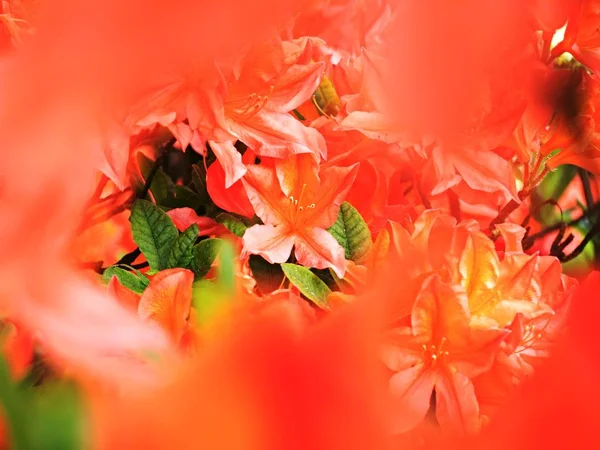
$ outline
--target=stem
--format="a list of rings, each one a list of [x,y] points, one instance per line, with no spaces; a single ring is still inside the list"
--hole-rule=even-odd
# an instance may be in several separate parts
[[[126,265],[131,265],[141,254],[140,248],[136,248],[136,249],[129,253],[123,256],[120,260],[115,263],[115,265],[121,264]]]
[[[165,156],[165,152],[162,152],[157,158],[154,163],[147,177],[144,185],[142,190],[137,198],[144,199],[147,197],[149,191],[153,180],[159,168],[162,164],[164,160]]]
[[[596,236],[596,235],[600,234],[600,222],[596,222],[586,235],[579,245],[567,256],[562,259],[561,262],[566,262],[570,261],[574,259],[581,254],[589,242],[590,243]]]
[[[564,224],[568,227],[575,226],[580,222],[588,218],[592,217],[600,211],[600,203],[594,205],[580,216]],[[529,239],[534,240],[545,236],[559,229],[563,226],[563,222],[559,222],[552,225],[530,236],[529,235]]]
[[[514,200],[512,200],[502,208],[496,217],[491,221],[488,229],[491,236],[493,240],[497,239],[498,235],[495,231],[496,225],[506,222],[505,221],[508,217],[513,212],[519,207],[521,203]],[[530,193],[522,190],[518,197],[522,200]]]
[[[578,168],[578,174],[581,180],[584,192],[587,209],[589,209],[593,206],[594,202],[593,194],[592,192],[589,174],[585,169]]]

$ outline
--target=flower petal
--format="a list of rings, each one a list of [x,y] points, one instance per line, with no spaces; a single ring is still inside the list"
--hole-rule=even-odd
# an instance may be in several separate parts
[[[433,389],[436,382],[436,373],[428,367],[421,363],[400,372],[392,376],[389,382],[391,400],[392,404],[391,419],[391,431],[396,434],[407,432],[423,421],[430,407],[430,402]]]
[[[282,190],[286,196],[295,195],[297,197],[299,192],[305,191],[312,192],[320,189],[318,185],[319,179],[318,173],[319,165],[313,154],[297,154],[280,160],[276,160],[275,165],[277,177]]]
[[[518,200],[518,196],[515,178],[513,172],[513,166],[507,161],[492,151],[480,152],[465,149],[461,149],[460,154],[454,155],[452,159],[454,166],[465,182],[473,189],[488,192],[493,192],[500,191],[505,193],[508,199]]]
[[[244,246],[244,251],[253,254],[257,254],[263,257],[272,264],[278,264],[286,262],[290,255],[294,244],[294,240],[285,226],[262,225],[255,225],[245,231],[243,238]]]
[[[413,307],[411,320],[414,336],[422,336],[425,340],[438,343],[444,337],[452,343],[456,341],[461,342],[466,330],[468,330],[470,316],[466,293],[457,286],[443,283],[437,274],[426,279]]]
[[[329,228],[337,219],[340,205],[345,199],[355,180],[359,168],[359,164],[355,164],[349,167],[331,167],[320,172],[321,183],[320,188],[312,202],[316,205],[314,208],[305,211],[303,220],[308,223],[320,228]]]
[[[291,214],[290,210],[291,206],[290,199],[285,196],[280,187],[276,175],[275,170],[261,165],[249,165],[248,170],[242,182],[247,194],[249,200],[253,207],[256,214],[264,223],[275,225],[286,223]]]
[[[250,119],[242,123],[230,122],[230,131],[259,155],[277,158],[284,158],[292,154],[303,153],[312,153],[326,157],[326,146],[324,138],[316,129],[307,127],[289,114],[263,109]]]
[[[467,292],[471,312],[476,313],[481,309],[490,307],[494,304],[489,300],[492,294],[491,290],[496,286],[500,272],[500,263],[495,248],[494,243],[481,232],[474,231],[468,234],[465,246],[459,261],[459,269],[462,284]]]
[[[295,255],[299,263],[305,266],[320,269],[330,268],[334,270],[337,276],[342,279],[345,273],[345,254],[344,250],[331,234],[325,230],[320,228],[311,228],[296,236],[295,241]]]
[[[140,295],[124,287],[120,282],[117,276],[113,276],[110,280],[107,289],[108,293],[118,300],[120,304],[129,309],[135,311],[137,310],[140,299]]]
[[[186,328],[191,306],[192,286],[194,279],[194,274],[189,270],[176,268],[162,271],[155,275],[141,297],[138,307],[138,315],[143,320],[153,320],[160,324],[174,339],[178,343]]]
[[[233,141],[219,142],[210,139],[209,145],[225,171],[225,188],[228,189],[237,181],[243,177],[246,172],[246,168],[242,162],[241,155],[235,147]]]
[[[129,137],[124,130],[116,125],[112,125],[107,131],[103,138],[102,147],[104,155],[104,160],[100,170],[110,179],[111,179],[120,190],[124,190],[127,183],[127,165],[129,158]]]
[[[225,186],[225,171],[217,159],[208,169],[206,179],[207,189],[208,193],[215,204],[219,207],[227,211],[235,213],[250,218],[254,216],[254,211],[252,205],[249,201],[241,181],[235,182],[228,190]]]
[[[385,342],[380,353],[383,363],[391,370],[395,372],[406,370],[413,366],[422,360],[422,348],[416,345],[420,342],[414,336],[410,327],[396,328],[386,333],[385,338]]]
[[[199,236],[206,236],[214,234],[222,228],[222,225],[218,224],[214,219],[202,216],[198,216],[192,208],[185,207],[183,208],[176,208],[166,212],[181,233],[195,223],[199,229]]]
[[[183,152],[187,148],[191,141],[193,133],[189,125],[185,123],[181,122],[171,124],[167,127],[177,141],[180,145]]]
[[[270,97],[266,107],[274,111],[286,113],[296,108],[311,98],[318,86],[325,67],[324,63],[312,63],[307,65],[291,65],[278,79],[274,90]]]
[[[447,371],[443,376],[439,376],[436,385],[436,414],[439,422],[442,427],[451,429],[461,434],[472,434],[478,431],[480,427],[479,412],[479,405],[476,398],[473,384],[467,377],[456,371],[451,372]]]

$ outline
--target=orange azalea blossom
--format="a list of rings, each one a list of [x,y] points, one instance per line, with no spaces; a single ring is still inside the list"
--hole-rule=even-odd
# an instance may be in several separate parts
[[[199,231],[198,236],[208,236],[217,234],[221,234],[227,231],[222,225],[217,223],[214,219],[203,216],[198,216],[196,212],[191,208],[188,207],[176,208],[167,212],[167,214],[181,233],[194,224],[198,225]]]
[[[414,283],[407,298],[392,308],[396,325],[388,332],[382,355],[386,366],[395,373],[390,379],[390,393],[397,410],[390,427],[397,432],[406,432],[422,422],[429,409],[431,394],[435,390],[437,420],[443,428],[462,434],[477,432],[491,411],[483,408],[488,406],[490,392],[501,398],[509,394],[511,389],[531,373],[535,360],[548,355],[549,344],[560,329],[575,281],[561,274],[560,263],[554,257],[524,254],[521,245],[525,230],[514,224],[499,225],[505,246],[503,254],[497,252],[493,241],[480,231],[475,221],[456,223],[455,219],[439,211],[428,210],[408,230],[393,223],[389,226],[392,248],[407,265]],[[496,383],[491,391],[483,378],[493,371],[500,374],[505,383]]]
[[[346,261],[346,271],[343,280],[336,280],[341,291],[334,291],[328,295],[328,302],[333,307],[354,301],[358,295],[364,294],[373,282],[380,269],[383,268],[389,253],[390,239],[390,233],[385,228],[378,233],[378,235],[361,265],[349,260]]]
[[[581,0],[574,2],[563,2],[566,4],[570,4],[568,22],[563,41],[562,41],[553,49],[552,56],[556,57],[565,52],[569,52],[579,61],[594,71],[600,70],[600,58],[599,54],[600,46],[600,38],[597,31],[600,21],[600,2],[597,0]]]
[[[229,318],[213,329],[214,333],[196,357],[186,360],[184,365],[171,371],[170,382],[157,389],[134,396],[107,394],[96,391],[90,393],[94,432],[98,449],[128,448],[181,449],[205,448],[261,450],[300,449],[382,449],[385,441],[380,424],[383,389],[379,382],[380,369],[375,350],[376,342],[371,318],[355,303],[340,317],[329,316],[327,321],[316,324],[314,309],[293,293],[283,290],[232,310]]]
[[[289,113],[310,98],[319,83],[324,67],[323,63],[304,61],[304,52],[297,52],[297,46],[276,42],[255,46],[234,64],[222,69],[224,73],[212,79],[197,80],[193,74],[173,82],[160,91],[155,91],[132,110],[133,117],[137,117],[137,126],[144,127],[158,123],[167,126],[185,149],[189,144],[201,154],[205,154],[207,141],[225,170],[226,187],[229,187],[244,175],[245,169],[240,153],[234,147],[235,141],[240,140],[259,155],[274,157],[284,157],[297,153],[325,154],[326,150],[323,139],[318,132],[306,127]]]
[[[250,165],[243,181],[249,199],[257,215],[265,225],[255,225],[247,230],[244,235],[244,252],[261,255],[271,263],[282,263],[287,261],[294,246],[297,261],[303,265],[322,269],[328,267],[333,269],[339,277],[343,277],[345,270],[344,250],[326,229],[336,221],[340,206],[352,185],[358,169],[357,165],[345,168],[332,167],[317,173],[317,164],[311,155],[301,155],[285,161],[275,167],[264,165]]]
[[[136,311],[141,321],[151,321],[157,324],[168,333],[174,343],[184,347],[189,340],[192,329],[190,321],[192,298],[192,284],[195,278],[191,271],[184,269],[168,269],[160,272],[152,277],[149,285],[141,296],[122,286],[117,277],[113,275],[108,286],[108,293],[118,300],[120,304],[130,311]]]
[[[391,11],[388,0],[325,0],[316,2],[314,7],[295,18],[293,26],[293,34],[297,36],[317,36],[325,40],[334,58],[344,54],[358,54],[367,43],[378,38],[380,30],[389,18]]]
[[[33,26],[34,12],[36,8],[35,1],[25,0],[3,0],[0,5],[0,52],[10,45],[17,46],[23,43],[24,37],[28,34],[33,34],[34,30]]]
[[[556,151],[546,162],[547,168],[554,169],[564,164],[576,165],[596,174],[600,172],[600,154],[598,150],[599,140],[596,130],[597,115],[597,105],[600,93],[598,81],[595,76],[590,75],[581,67],[570,69],[544,68],[538,71],[535,78],[538,86],[529,93],[528,105],[512,137],[504,143],[514,151],[519,160],[527,165],[524,182],[534,187],[536,183],[530,183],[536,179],[538,183],[540,178],[539,170],[544,168],[541,160]],[[567,102],[571,100],[578,102],[580,107],[576,120],[569,116],[570,112],[556,112],[558,102]],[[556,92],[562,93],[557,96]]]
[[[561,149],[558,154],[549,159],[547,165],[551,168],[555,168],[562,164],[571,164],[576,165],[596,174],[600,174],[600,136],[597,130],[597,124],[600,119],[598,112],[598,102],[600,98],[600,84],[596,78],[589,75],[582,68],[572,71],[567,71],[561,74],[563,78],[562,83],[576,83],[577,89],[569,95],[578,96],[578,101],[582,102],[581,109],[578,113],[577,121],[569,123],[569,118],[560,117],[551,127],[552,134],[544,140],[542,150],[543,154],[548,154],[557,149]]]
[[[253,208],[248,199],[241,180],[237,181],[227,188],[226,175],[225,171],[218,159],[208,167],[206,178],[206,186],[208,193],[215,204],[226,211],[234,213],[250,218],[254,216]],[[250,164],[255,162],[255,154],[248,148],[242,157],[243,164]]]
[[[233,160],[237,166],[238,153],[232,145],[239,139],[258,155],[273,157],[286,157],[298,153],[326,154],[326,148],[322,137],[316,131],[306,127],[289,113],[310,98],[320,81],[324,67],[323,63],[298,62],[304,53],[287,53],[289,47],[278,43],[255,48],[245,56],[241,70],[224,88],[220,93],[223,103],[223,110],[217,117],[218,126],[225,132],[212,138],[209,142],[217,157],[221,160],[226,171],[226,188],[243,175],[243,170],[239,168],[237,173],[233,173],[231,167]]]
[[[153,277],[150,284],[142,295],[138,307],[138,314],[142,320],[153,320],[162,326],[170,335],[176,343],[180,342],[184,334],[188,331],[191,308],[193,273],[185,269],[168,269],[160,272]]]
[[[381,141],[369,138],[357,131],[339,129],[334,118],[323,116],[311,123],[311,127],[317,128],[326,140],[328,152],[328,159],[321,162],[321,168],[334,167],[348,167],[356,163],[360,163],[355,182],[348,193],[347,200],[357,209],[372,231],[376,232],[383,228],[387,219],[385,209],[385,199],[389,192],[391,194],[389,186],[391,176],[399,158],[400,148],[395,144],[387,144]]]
[[[505,156],[497,148],[511,135],[523,112],[523,102],[518,93],[507,93],[507,88],[501,84],[497,86],[491,82],[485,88],[480,100],[482,104],[503,105],[490,110],[482,108],[472,114],[476,116],[457,135],[446,138],[433,136],[429,133],[418,133],[406,124],[402,126],[393,122],[385,112],[386,92],[373,92],[374,88],[380,84],[378,73],[386,70],[381,56],[370,54],[364,63],[363,85],[359,93],[341,96],[341,101],[344,106],[335,119],[342,130],[355,130],[374,140],[395,144],[410,156],[394,156],[393,160],[409,159],[416,160],[421,167],[419,171],[420,185],[419,189],[424,195],[435,196],[461,185],[473,191],[501,196],[500,203],[505,204],[518,196],[514,167],[510,161],[511,155]]]

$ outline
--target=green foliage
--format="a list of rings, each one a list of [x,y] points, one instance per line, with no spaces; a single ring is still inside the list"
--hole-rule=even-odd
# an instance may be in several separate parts
[[[84,434],[84,424],[83,420],[86,415],[80,398],[80,394],[74,385],[65,383],[49,383],[41,387],[34,388],[25,384],[18,384],[12,381],[7,361],[0,354],[0,405],[3,411],[3,415],[12,449],[18,450],[69,449],[77,450],[86,447],[83,442]]]
[[[287,263],[283,263],[281,267],[284,273],[291,283],[299,289],[301,293],[318,306],[323,309],[329,309],[327,298],[331,291],[327,285],[318,277],[307,268],[298,265]]]
[[[217,275],[215,280],[199,280],[194,283],[192,291],[192,303],[196,313],[195,318],[200,324],[210,323],[213,318],[228,305],[229,305],[235,294],[235,258],[233,246],[228,242],[214,239],[211,241],[221,241],[217,244],[216,242],[210,245],[211,248],[218,246],[220,263],[217,269]]]
[[[344,249],[346,259],[359,263],[363,261],[372,245],[371,235],[367,225],[356,209],[349,202],[344,202],[340,207],[338,217],[336,221],[328,230]]]
[[[256,255],[251,255],[249,258],[249,264],[252,274],[256,281],[258,289],[263,296],[278,289],[281,284],[285,276],[280,265],[271,264],[261,257]]]
[[[199,227],[195,224],[193,224],[178,236],[170,250],[168,257],[167,268],[188,268],[194,257],[193,248],[199,232]]]
[[[155,169],[149,189],[157,205],[166,205],[174,196],[176,186],[169,176],[165,173],[161,167]],[[153,167],[157,163],[143,154],[144,153],[138,153],[137,158],[138,166],[145,181],[150,177]],[[138,187],[141,189],[142,186]]]
[[[338,286],[337,280],[339,280],[335,273],[332,269],[318,269],[312,268],[311,271],[328,286],[331,290],[335,290]]]
[[[587,244],[582,252],[578,256],[571,260],[562,264],[563,273],[567,275],[577,277],[587,275],[593,268],[596,254],[595,247],[595,243],[592,241]]]
[[[174,198],[176,187],[170,177],[159,167],[155,173],[150,186],[150,191],[154,197],[156,204],[161,205],[169,205]]]
[[[210,199],[208,194],[206,182],[206,168],[202,165],[196,164],[192,166],[192,176],[191,174],[192,182],[192,186],[197,194],[203,202],[203,203],[207,203]]]
[[[230,213],[220,213],[216,218],[217,222],[223,225],[231,232],[235,235],[241,238],[244,234],[249,225],[245,220]]]
[[[193,247],[193,258],[191,264],[191,268],[195,275],[196,279],[204,278],[209,271],[212,265],[222,248],[223,244],[223,240],[215,238],[211,239],[207,239],[200,242],[200,243]]]
[[[148,261],[150,268],[154,271],[159,271],[168,267],[168,260],[171,248],[178,236],[178,232],[176,227],[166,213],[157,206],[150,202],[145,200],[137,200],[132,209],[130,220],[132,227],[133,238]]]
[[[208,323],[218,312],[226,301],[226,297],[217,283],[210,280],[199,280],[194,283],[192,290],[192,302],[195,312],[195,320],[200,324]]]
[[[220,263],[217,270],[218,274],[218,282],[223,289],[231,295],[235,294],[235,252],[233,246],[228,242],[222,241],[220,256]]]
[[[571,182],[577,174],[577,167],[572,165],[563,165],[546,175],[544,179],[536,189],[537,193],[541,199],[546,200],[551,199],[558,200]]]
[[[176,185],[174,189],[174,196],[165,204],[170,207],[173,208],[189,207],[196,210],[202,206],[204,202],[201,197],[188,187],[180,185]]]
[[[118,266],[111,266],[106,269],[103,274],[103,281],[108,283],[113,276],[117,277],[122,285],[134,292],[141,294],[149,284],[149,280],[145,276],[140,273],[136,274],[128,271]]]

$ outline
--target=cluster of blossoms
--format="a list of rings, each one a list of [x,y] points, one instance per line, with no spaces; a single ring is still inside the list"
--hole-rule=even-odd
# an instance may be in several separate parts
[[[550,356],[556,341],[564,334],[577,280],[593,270],[600,238],[599,146],[595,112],[600,101],[599,0],[569,2],[508,1],[494,27],[468,24],[466,19],[499,2],[468,0],[457,17],[464,27],[446,45],[465,44],[465,62],[455,65],[440,47],[446,37],[445,4],[435,11],[422,0],[316,0],[262,38],[208,60],[200,53],[187,57],[185,65],[163,66],[147,83],[94,116],[94,131],[87,140],[97,176],[86,203],[79,205],[76,230],[56,259],[69,255],[63,269],[95,287],[61,296],[60,307],[35,310],[9,301],[2,305],[5,353],[15,379],[74,377],[113,388],[126,378],[135,383],[163,377],[168,360],[178,369],[206,356],[223,335],[272,320],[288,330],[298,343],[362,303],[380,300],[386,317],[377,321],[376,363],[385,375],[386,429],[392,435],[415,436],[431,427],[449,435],[477,435],[494,417],[505,401]],[[8,62],[35,41],[38,2],[5,0],[0,9],[0,57]],[[100,344],[96,339],[101,328],[85,331],[85,321],[97,316],[124,335]],[[75,297],[95,292],[93,311],[79,321]],[[67,324],[79,322],[80,329],[70,334],[60,322],[62,310]],[[515,10],[520,13],[514,33],[500,30],[513,23]],[[481,43],[464,43],[471,32],[481,36]],[[7,287],[0,291],[0,299],[15,294]],[[64,290],[70,293],[72,279],[65,275]],[[153,357],[139,350],[150,342]],[[45,296],[34,289],[27,296]]]

